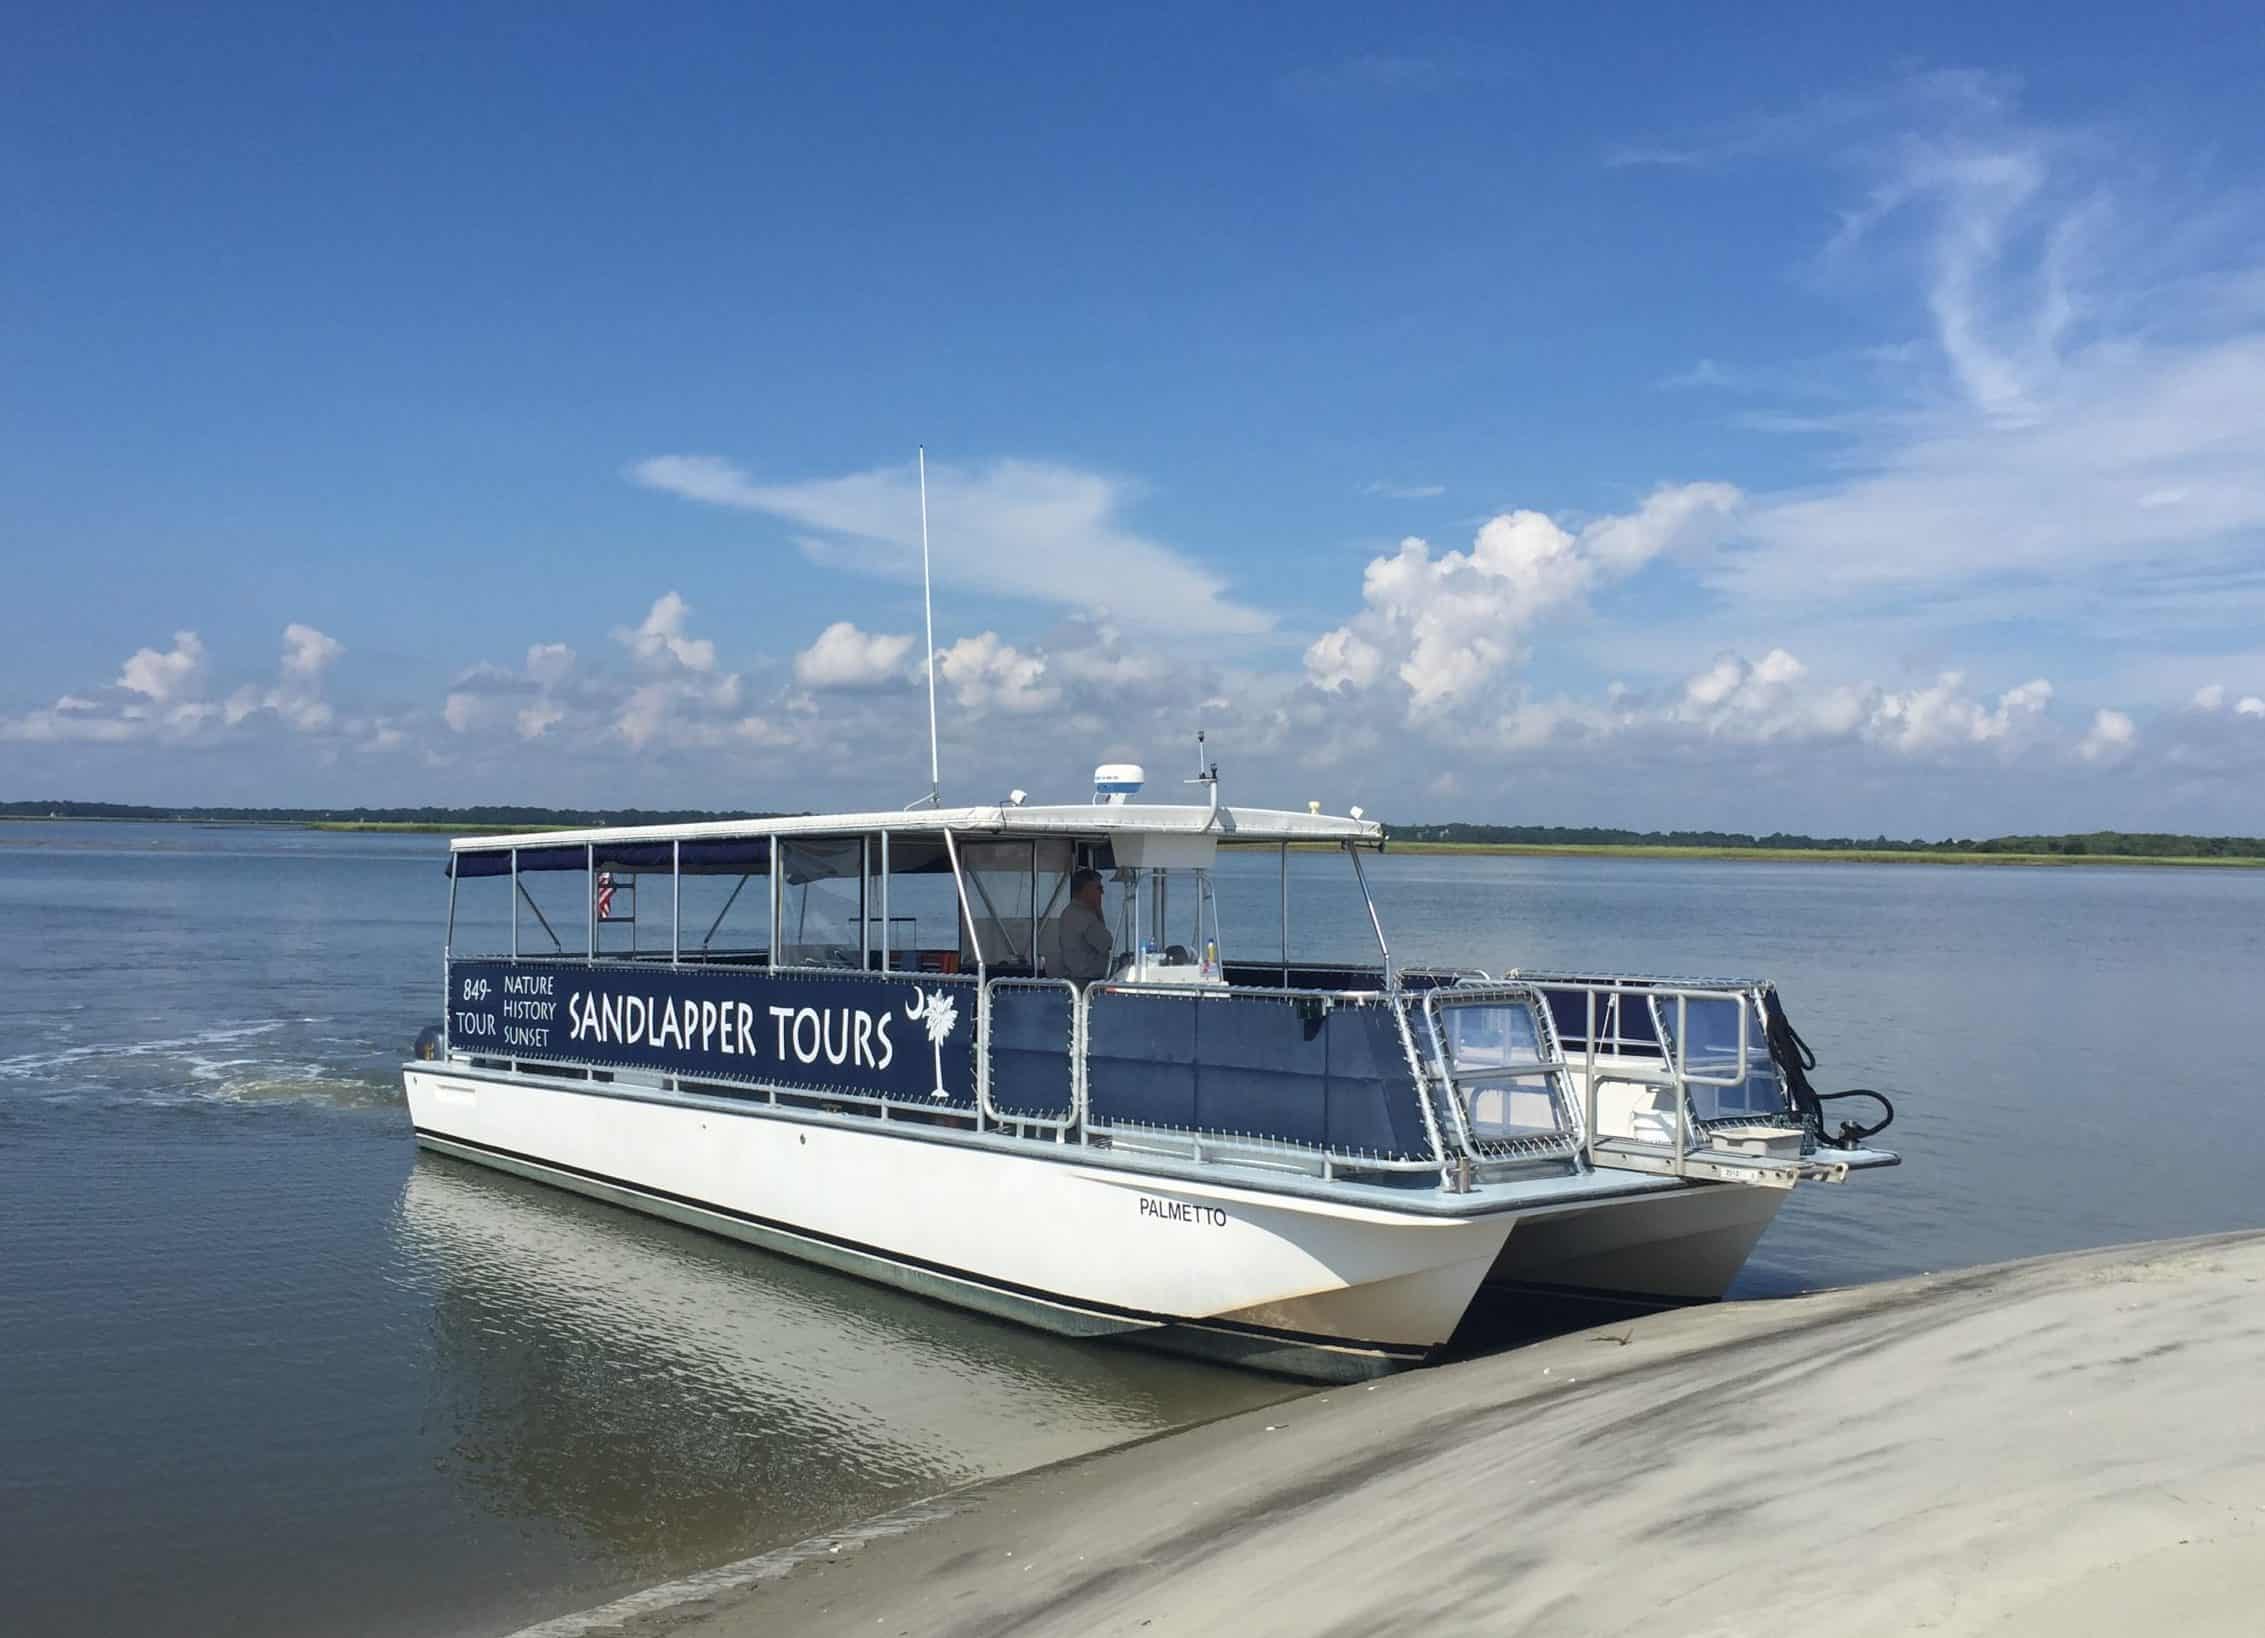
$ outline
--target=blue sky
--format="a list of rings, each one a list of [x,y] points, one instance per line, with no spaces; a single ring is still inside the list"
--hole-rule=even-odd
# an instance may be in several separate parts
[[[1360,802],[1389,816],[1938,833],[2100,825],[2256,831],[2265,775],[2265,133],[2252,108],[2265,53],[2253,10],[1741,10],[1735,26],[1678,8],[1508,18],[1428,8],[766,11],[693,7],[18,11],[1,62],[0,541],[24,612],[0,657],[0,795],[325,803],[512,800],[817,806],[906,800],[925,784],[911,449],[929,445],[950,796],[1077,795],[1093,761],[1126,754],[1174,770],[1200,721],[1242,800]]]

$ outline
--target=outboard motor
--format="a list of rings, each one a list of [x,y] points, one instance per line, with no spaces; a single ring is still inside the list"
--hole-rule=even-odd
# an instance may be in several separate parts
[[[444,1039],[442,1027],[436,1024],[425,1026],[416,1037],[412,1050],[412,1057],[419,1061],[435,1061],[441,1056]]]

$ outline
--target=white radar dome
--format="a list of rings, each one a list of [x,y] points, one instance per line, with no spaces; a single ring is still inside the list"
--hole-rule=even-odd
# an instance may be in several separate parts
[[[1097,805],[1123,805],[1141,790],[1145,778],[1144,769],[1138,764],[1102,764],[1095,768],[1093,801]]]

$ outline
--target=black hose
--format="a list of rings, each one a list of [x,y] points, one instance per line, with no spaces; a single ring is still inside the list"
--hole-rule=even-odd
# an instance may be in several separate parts
[[[1891,1100],[1884,1093],[1868,1088],[1851,1088],[1836,1093],[1816,1095],[1820,1104],[1851,1098],[1868,1098],[1877,1102],[1883,1110],[1882,1118],[1869,1126],[1852,1121],[1843,1121],[1836,1136],[1823,1140],[1843,1148],[1857,1148],[1892,1125],[1896,1112]]]
[[[1895,1108],[1887,1095],[1869,1088],[1856,1088],[1820,1095],[1809,1082],[1807,1072],[1815,1068],[1818,1060],[1786,1016],[1774,989],[1767,992],[1766,1041],[1774,1060],[1783,1072],[1794,1108],[1822,1144],[1853,1149],[1890,1127],[1895,1118]],[[1827,1130],[1825,1104],[1851,1098],[1869,1098],[1881,1105],[1883,1117],[1871,1125],[1844,1120],[1836,1133]]]

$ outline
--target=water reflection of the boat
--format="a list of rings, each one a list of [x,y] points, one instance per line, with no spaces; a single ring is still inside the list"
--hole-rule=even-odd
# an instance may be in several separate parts
[[[428,1154],[408,1177],[399,1212],[404,1251],[433,1283],[438,1354],[435,1413],[449,1423],[453,1461],[507,1515],[567,1519],[641,1564],[740,1550],[992,1472],[1024,1469],[1272,1396],[1261,1381],[1165,1358],[1096,1350],[931,1305],[790,1261],[749,1257],[712,1239]]]

